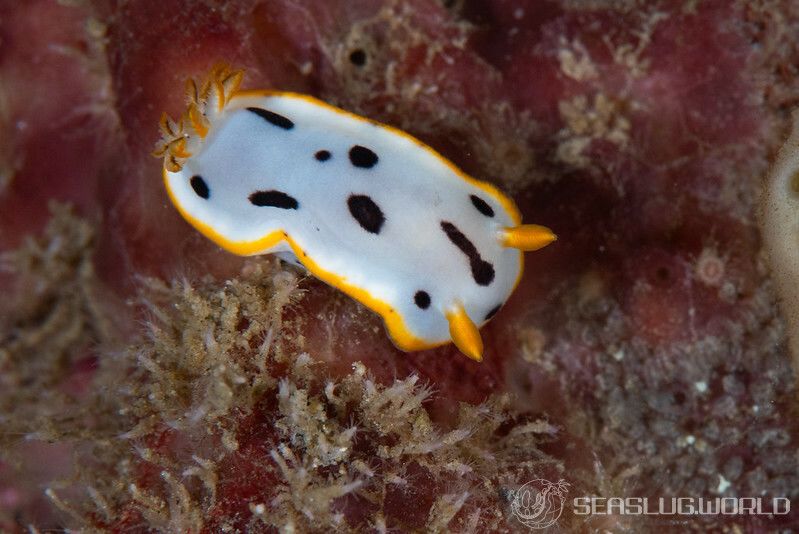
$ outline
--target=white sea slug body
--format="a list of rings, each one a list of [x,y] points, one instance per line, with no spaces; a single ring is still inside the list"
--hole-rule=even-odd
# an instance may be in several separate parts
[[[552,232],[538,225],[523,225],[514,203],[490,184],[473,179],[418,140],[398,130],[349,113],[304,95],[270,91],[238,91],[242,73],[218,66],[201,88],[189,81],[189,108],[180,122],[162,119],[164,138],[157,155],[164,157],[164,181],[170,198],[185,219],[221,247],[241,255],[273,253],[301,265],[317,277],[353,297],[382,316],[392,341],[402,350],[411,351],[434,347],[454,340],[459,349],[474,360],[482,359],[482,343],[478,330],[502,306],[517,285],[523,270],[523,250],[536,250],[556,239]]]

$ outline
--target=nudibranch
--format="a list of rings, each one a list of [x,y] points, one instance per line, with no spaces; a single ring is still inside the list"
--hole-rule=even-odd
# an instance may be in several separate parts
[[[244,73],[218,65],[201,86],[192,80],[187,83],[188,109],[177,122],[164,115],[160,123],[163,136],[155,155],[164,159],[163,176],[168,195],[182,216],[200,232],[231,253],[246,255],[273,253],[298,265],[381,315],[394,345],[405,351],[423,350],[453,341],[465,355],[480,362],[484,348],[478,329],[500,309],[516,286],[523,272],[523,251],[539,249],[555,240],[555,234],[541,225],[523,225],[516,205],[491,184],[471,178],[425,144],[398,129],[349,113],[306,95],[268,90],[238,90]]]

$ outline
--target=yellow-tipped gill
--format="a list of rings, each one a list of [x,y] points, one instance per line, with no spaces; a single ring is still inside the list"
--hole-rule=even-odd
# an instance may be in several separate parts
[[[483,347],[483,343],[478,328],[469,317],[462,304],[457,304],[447,311],[445,315],[449,323],[449,328],[450,334],[457,348],[465,355],[471,359],[478,362],[482,361]]]
[[[524,251],[532,251],[540,249],[555,241],[558,237],[548,228],[543,226],[532,224],[524,224],[514,227],[508,227],[502,230],[500,234],[502,245],[505,247],[515,248]]]

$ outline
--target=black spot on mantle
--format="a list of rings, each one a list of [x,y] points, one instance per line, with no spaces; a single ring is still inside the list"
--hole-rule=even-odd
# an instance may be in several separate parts
[[[291,130],[294,126],[294,122],[284,116],[271,111],[253,107],[248,107],[247,110],[257,115],[273,125],[286,130]]]
[[[198,175],[194,175],[190,180],[190,184],[195,193],[201,198],[208,199],[210,195],[210,191],[208,186],[204,179]]]
[[[420,290],[415,293],[414,297],[414,301],[417,306],[421,309],[426,309],[430,307],[431,301],[430,295],[425,291]]]
[[[482,214],[487,217],[494,217],[495,214],[494,211],[488,203],[481,198],[475,195],[470,195],[471,202],[478,211]]]
[[[253,205],[261,207],[274,207],[284,209],[298,209],[299,205],[297,200],[284,192],[273,190],[268,191],[256,191],[249,196],[249,200]]]
[[[473,278],[478,285],[485,286],[490,285],[494,278],[495,272],[492,264],[483,260],[475,246],[454,224],[446,221],[441,221],[441,227],[449,239],[454,244],[467,256],[469,260]]]
[[[354,145],[349,152],[349,158],[353,166],[366,169],[374,167],[378,162],[379,159],[376,153],[366,147],[359,145]]]
[[[365,231],[375,234],[379,234],[385,221],[385,218],[382,211],[376,203],[369,197],[365,195],[351,195],[347,202],[350,213]]]

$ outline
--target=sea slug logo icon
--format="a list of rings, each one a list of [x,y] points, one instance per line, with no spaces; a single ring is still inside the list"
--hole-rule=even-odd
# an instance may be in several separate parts
[[[526,483],[517,490],[511,503],[511,511],[522,524],[534,529],[541,529],[546,528],[554,524],[562,514],[565,497],[569,484],[562,479],[555,483],[542,479],[536,479]]]

